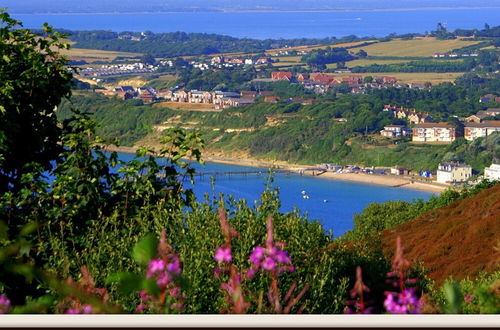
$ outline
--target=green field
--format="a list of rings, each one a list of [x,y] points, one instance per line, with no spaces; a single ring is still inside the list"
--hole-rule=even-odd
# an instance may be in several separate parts
[[[355,52],[356,52],[362,49],[366,51],[369,56],[380,56],[403,57],[429,57],[438,52],[447,52],[455,49],[473,45],[481,42],[479,41],[464,41],[459,39],[445,40],[441,40],[431,37],[420,37],[410,40],[397,39],[390,41],[377,43],[370,45],[350,49]]]

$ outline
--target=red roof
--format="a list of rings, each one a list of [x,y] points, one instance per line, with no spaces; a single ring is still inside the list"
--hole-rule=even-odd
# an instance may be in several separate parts
[[[292,73],[287,71],[273,71],[272,74],[271,78],[274,80],[290,80],[292,77]]]

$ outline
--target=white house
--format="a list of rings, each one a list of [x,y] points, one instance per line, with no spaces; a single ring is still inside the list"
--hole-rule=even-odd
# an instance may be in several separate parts
[[[472,170],[471,166],[459,163],[451,162],[453,163],[444,163],[438,165],[437,176],[437,182],[442,183],[447,183],[464,182],[468,180],[472,175]]]
[[[391,137],[407,136],[411,135],[411,130],[409,129],[404,125],[386,125],[383,130],[380,131],[381,135],[385,137]]]
[[[491,166],[486,168],[485,167],[484,176],[485,178],[491,180],[500,180],[500,164],[491,164]]]

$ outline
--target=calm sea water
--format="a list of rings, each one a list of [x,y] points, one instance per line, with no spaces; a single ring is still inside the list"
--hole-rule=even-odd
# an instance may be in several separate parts
[[[297,174],[275,174],[272,186],[279,188],[282,212],[290,212],[296,207],[310,219],[320,220],[326,230],[331,229],[336,237],[353,228],[353,214],[361,212],[370,202],[384,202],[390,200],[404,200],[408,201],[419,198],[428,199],[433,193],[403,188],[395,188],[383,186],[366,184],[308,176],[301,176]],[[204,166],[194,165],[198,172],[225,172],[262,171],[261,175],[256,174],[250,175],[235,175],[231,176],[225,175],[215,177],[215,185],[208,175],[203,178],[195,177],[194,191],[198,200],[203,200],[205,194],[216,198],[223,192],[226,196],[232,195],[237,199],[246,199],[249,205],[253,206],[265,189],[268,171],[264,169],[242,166],[213,163],[208,163]],[[118,156],[123,160],[131,160],[134,155],[121,153]],[[301,191],[305,191],[310,198],[305,200]]]
[[[448,29],[465,28],[470,29],[475,28],[482,29],[485,22],[491,26],[498,25],[500,20],[500,8],[481,9],[448,9],[357,11],[335,12],[264,12],[250,13],[246,12],[226,13],[218,12],[192,13],[110,14],[56,14],[48,15],[26,14],[18,14],[13,17],[24,22],[24,26],[30,28],[39,28],[44,21],[55,27],[76,30],[87,30],[100,29],[116,31],[135,31],[172,32],[176,31],[216,33],[238,37],[248,37],[260,39],[270,38],[339,37],[349,35],[382,37],[392,33],[400,34],[414,32],[421,33],[435,29],[438,22],[446,23]]]

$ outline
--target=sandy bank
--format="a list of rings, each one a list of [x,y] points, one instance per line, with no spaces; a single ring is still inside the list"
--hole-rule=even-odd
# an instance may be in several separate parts
[[[324,179],[342,180],[369,184],[373,184],[394,187],[398,187],[440,193],[447,189],[449,186],[444,184],[421,182],[415,181],[410,178],[394,176],[395,175],[382,175],[359,173],[340,173],[326,172],[316,177]],[[207,162],[221,163],[226,164],[245,166],[267,168],[277,168],[286,169],[292,171],[298,171],[310,167],[309,165],[290,164],[285,162],[280,161],[272,162],[254,159],[244,158],[237,159],[209,156],[204,156],[203,160]],[[128,153],[135,153],[136,147],[125,147],[107,146],[104,150]],[[303,175],[313,175],[310,171]]]

